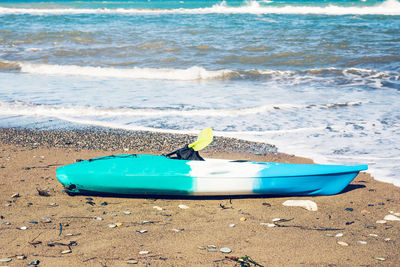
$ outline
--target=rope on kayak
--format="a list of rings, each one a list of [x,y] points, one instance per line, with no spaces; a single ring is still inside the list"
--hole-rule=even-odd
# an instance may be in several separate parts
[[[133,157],[136,158],[137,156],[137,154],[130,154],[126,155],[111,155],[97,158],[93,158],[88,160],[90,162],[100,160],[102,160],[116,158],[129,158]]]

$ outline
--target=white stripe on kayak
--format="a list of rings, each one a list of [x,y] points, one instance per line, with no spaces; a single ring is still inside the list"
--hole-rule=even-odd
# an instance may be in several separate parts
[[[250,162],[231,162],[227,160],[212,159],[208,159],[205,161],[190,161],[188,164],[191,168],[190,176],[194,178],[194,192],[204,192],[208,193],[217,192],[239,192],[248,193],[253,192],[254,187],[258,184],[259,181],[258,172],[266,166],[258,164],[254,164]]]

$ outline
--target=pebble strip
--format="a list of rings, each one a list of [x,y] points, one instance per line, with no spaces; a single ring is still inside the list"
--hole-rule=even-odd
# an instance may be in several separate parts
[[[25,147],[46,147],[69,148],[111,151],[118,150],[131,151],[148,151],[156,153],[167,153],[177,149],[196,140],[198,136],[179,134],[160,133],[145,131],[131,131],[92,127],[82,130],[40,130],[5,128],[0,128],[0,139],[4,144],[15,145]],[[258,154],[263,155],[269,153],[278,153],[277,148],[273,145],[230,138],[222,137],[214,137],[213,142],[202,151],[207,152],[218,152],[223,151],[227,153],[236,152]]]

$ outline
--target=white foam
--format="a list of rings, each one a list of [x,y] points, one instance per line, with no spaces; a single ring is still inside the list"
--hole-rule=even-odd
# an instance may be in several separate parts
[[[211,13],[230,14],[313,14],[336,15],[400,15],[400,3],[396,0],[388,0],[375,6],[353,6],[349,7],[332,5],[324,6],[293,6],[289,5],[281,6],[265,6],[256,1],[247,1],[245,5],[237,7],[228,6],[226,2],[224,1],[211,7],[204,8],[188,9],[181,8],[177,9],[127,9],[123,8],[109,9],[105,8],[91,9],[82,9],[68,8],[64,9],[58,8],[51,9],[31,8],[10,8],[0,7],[0,14],[19,14],[42,15],[83,14],[124,14],[128,15],[143,14],[166,14],[170,13],[175,14],[207,14]]]
[[[261,70],[234,70],[228,69],[210,70],[197,66],[193,66],[186,69],[158,68],[141,68],[137,67],[131,68],[120,68],[72,65],[39,64],[35,63],[22,62],[0,61],[0,65],[8,66],[12,68],[19,66],[21,72],[33,74],[50,75],[68,75],[107,78],[138,79],[167,80],[187,81],[229,79],[251,79],[255,77],[262,77],[273,80],[278,82],[282,81],[286,84],[296,84],[319,80],[323,81],[332,82],[332,79],[321,74],[343,75],[348,80],[347,84],[351,85],[360,84],[366,84],[380,88],[382,80],[399,80],[400,76],[398,72],[382,71],[355,68],[341,69],[336,68],[312,69],[304,71],[274,70],[269,69]]]
[[[174,80],[202,80],[223,78],[233,72],[230,70],[207,70],[201,67],[194,66],[186,69],[149,68],[138,68],[138,67],[127,69],[110,68],[86,66],[68,65],[37,64],[19,62],[21,72],[34,74],[57,75],[74,75],[96,77],[107,77],[133,79],[151,79]]]
[[[361,105],[362,102],[343,103],[323,104],[310,106],[306,105],[283,104],[273,105],[265,105],[247,108],[227,109],[172,109],[132,108],[112,108],[88,106],[79,106],[69,105],[61,106],[29,103],[20,101],[12,102],[0,101],[0,116],[16,116],[53,117],[63,118],[68,117],[91,117],[95,118],[100,117],[104,118],[109,117],[162,117],[170,116],[187,117],[191,118],[196,117],[233,117],[253,115],[288,110],[297,110],[307,108],[322,109],[344,105],[350,106],[355,105]],[[257,132],[263,134],[267,133],[290,132],[298,132],[312,130],[317,130],[314,128],[297,128],[290,130],[290,129],[271,131]],[[255,133],[254,132],[234,132],[239,134]]]

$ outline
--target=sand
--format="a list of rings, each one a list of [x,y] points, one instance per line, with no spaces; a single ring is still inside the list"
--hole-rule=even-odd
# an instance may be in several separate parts
[[[40,261],[38,266],[126,266],[128,260],[141,266],[241,266],[234,258],[247,256],[263,266],[400,266],[400,221],[378,222],[391,212],[400,213],[400,188],[389,184],[376,181],[367,173],[361,173],[341,194],[330,196],[307,197],[159,198],[127,198],[88,196],[68,196],[56,178],[56,167],[84,159],[113,154],[139,153],[160,154],[195,137],[142,133],[83,131],[36,131],[0,129],[0,259],[9,258],[10,262],[0,262],[0,266],[25,266],[34,261]],[[312,160],[279,153],[274,146],[221,138],[201,154],[206,157],[284,162],[311,163]],[[295,200],[313,200],[318,206],[318,211],[310,211],[297,207],[286,207],[281,204],[288,199]],[[280,218],[275,227],[267,226],[276,218]],[[219,252],[224,247],[231,249],[231,254]],[[147,135],[149,142],[136,143]],[[38,189],[50,195],[40,196]],[[110,229],[109,224],[120,225]],[[346,247],[337,243],[345,241]],[[178,208],[182,203],[187,209]],[[26,230],[18,229],[25,226]]]

